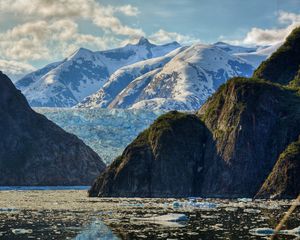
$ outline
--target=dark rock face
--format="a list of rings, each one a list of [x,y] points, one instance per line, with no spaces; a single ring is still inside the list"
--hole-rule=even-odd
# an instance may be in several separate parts
[[[205,155],[205,174],[201,192],[203,196],[221,197],[252,197],[256,194],[264,180],[270,172],[280,154],[287,146],[291,142],[296,140],[300,132],[300,98],[296,91],[285,89],[278,85],[256,79],[249,79],[238,78],[230,80],[197,112],[214,137],[207,143],[207,147]]]
[[[271,196],[273,198],[295,198],[298,196],[300,188],[300,179],[299,175],[300,171],[300,136],[299,140],[290,144],[282,154],[281,154],[272,171],[264,183],[256,196],[258,198],[267,198]]]
[[[25,98],[20,91],[16,89],[8,77],[0,72],[0,131],[1,135],[0,142],[0,185],[87,185],[105,168],[104,164],[96,153],[75,136],[66,132],[43,116],[33,111],[29,106]]]
[[[198,185],[201,184],[203,165],[204,142],[206,138],[206,128],[196,116],[189,114],[185,114],[174,111],[159,117],[151,127],[142,133],[128,146],[120,157],[116,159],[108,169],[97,179],[89,192],[90,196],[95,196],[132,197],[136,196],[147,197],[178,197],[199,195],[198,189]]]

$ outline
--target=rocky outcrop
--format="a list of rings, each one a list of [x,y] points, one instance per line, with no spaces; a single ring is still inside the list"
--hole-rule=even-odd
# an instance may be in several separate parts
[[[282,154],[281,154],[272,171],[264,183],[256,196],[258,198],[266,198],[270,197],[275,198],[295,198],[298,196],[300,188],[300,180],[299,176],[300,172],[300,136],[299,140],[290,144]]]
[[[16,89],[8,77],[0,72],[0,130],[1,134],[0,143],[0,185],[87,185],[106,167],[99,156],[90,148],[74,135],[70,134],[66,132],[43,116],[33,111],[29,106],[25,98],[20,91]]]
[[[127,147],[121,156],[115,160],[105,173],[98,177],[89,192],[90,196],[176,197],[181,196],[224,197],[228,198],[239,197],[270,197],[274,195],[281,197],[296,197],[300,190],[299,185],[299,145],[297,141],[300,134],[300,98],[297,74],[300,63],[299,55],[300,29],[298,28],[291,35],[283,46],[268,60],[259,67],[253,78],[233,78],[219,88],[217,92],[202,106],[195,116],[181,113],[169,113],[161,117],[147,130],[137,137],[135,141]],[[165,129],[177,129],[177,118],[183,130],[153,131],[161,126],[169,126]],[[295,62],[291,63],[290,58]]]
[[[198,114],[208,128],[212,135],[212,139],[207,144],[205,159],[205,174],[201,192],[203,196],[221,197],[253,197],[259,189],[263,182],[270,172],[280,154],[291,142],[295,141],[300,133],[300,98],[295,90],[286,89],[279,85],[257,79],[249,79],[237,78],[231,80],[225,85],[199,110]]]
[[[124,150],[123,154],[112,163],[108,168],[95,182],[88,195],[92,196],[133,197],[135,196],[146,197],[178,197],[199,195],[198,186],[201,182],[203,170],[203,158],[206,135],[206,129],[202,122],[194,115],[181,113],[174,111],[161,116],[148,129],[143,132]]]

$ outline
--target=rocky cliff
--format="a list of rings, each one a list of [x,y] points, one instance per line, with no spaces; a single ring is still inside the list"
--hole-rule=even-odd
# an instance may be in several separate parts
[[[300,136],[299,140],[290,144],[285,150],[284,152],[280,154],[279,158],[271,172],[259,191],[256,196],[258,198],[267,198],[271,196],[273,198],[294,198],[299,194],[300,186],[300,179],[299,175],[300,171]]]
[[[122,155],[114,161],[102,175],[98,178],[90,192],[90,196],[110,196],[117,197],[121,196],[132,197],[136,196],[149,197],[172,197],[193,196],[199,194],[198,190],[198,185],[202,176],[203,163],[204,143],[206,136],[206,129],[202,122],[194,115],[181,113],[174,111],[161,116],[146,130],[139,135],[125,150]]]
[[[300,44],[299,38],[300,32],[298,27],[291,35],[283,46],[267,61],[260,66],[252,78],[233,78],[219,88],[217,92],[207,101],[195,115],[172,112],[162,116],[147,130],[138,136],[136,140],[126,148],[122,155],[113,162],[106,172],[98,177],[89,192],[89,196],[109,196],[168,197],[188,196],[217,197],[273,197],[296,197],[300,190],[299,185],[299,149],[298,138],[300,134],[300,97],[297,77],[300,60],[297,56]],[[279,68],[283,71],[272,74],[272,68]],[[289,56],[296,62],[290,63]]]
[[[87,185],[105,168],[104,164],[96,153],[75,136],[66,132],[43,116],[33,111],[29,106],[25,98],[20,91],[16,89],[8,77],[0,72],[0,131],[1,135],[0,144],[0,185]]]
[[[300,97],[296,91],[291,89],[287,89],[279,85],[257,79],[251,79],[237,78],[231,80],[225,85],[199,110],[198,114],[205,124],[211,133],[212,137],[207,144],[205,158],[205,175],[201,190],[202,195],[206,196],[239,197],[250,197],[254,196],[267,176],[270,172],[280,154],[289,144],[297,139],[300,132],[299,121],[300,123]]]

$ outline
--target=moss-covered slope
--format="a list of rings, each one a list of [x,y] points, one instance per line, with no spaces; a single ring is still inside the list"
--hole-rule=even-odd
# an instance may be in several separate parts
[[[95,182],[89,192],[89,196],[113,196],[132,197],[136,196],[143,197],[171,197],[192,196],[198,194],[198,185],[201,184],[203,161],[204,143],[206,139],[206,131],[204,126],[200,120],[194,115],[181,113],[174,111],[163,115],[156,120],[148,129],[143,132],[126,148],[121,156],[115,160],[105,172]]]
[[[283,86],[262,80],[256,79],[235,78],[230,80],[217,91],[198,112],[199,117],[203,120],[213,137],[212,141],[207,143],[205,159],[205,174],[201,192],[205,196],[225,196],[229,197],[236,196],[253,196],[258,190],[264,180],[271,170],[280,153],[285,149],[288,144],[296,139],[300,132],[299,121],[300,123],[300,98],[295,90],[291,90]]]
[[[290,144],[280,156],[277,162],[272,171],[264,183],[256,196],[258,198],[270,198],[268,197],[277,198],[295,198],[298,196],[300,189],[300,136],[299,140]]]
[[[272,54],[270,58],[263,62],[254,73],[254,77],[268,80],[274,82],[287,85],[294,79],[299,69],[300,63],[300,27],[295,29],[288,37],[285,42],[276,52]]]

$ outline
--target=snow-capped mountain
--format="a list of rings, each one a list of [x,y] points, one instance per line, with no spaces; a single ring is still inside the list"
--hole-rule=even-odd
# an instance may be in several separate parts
[[[235,76],[251,76],[254,69],[254,67],[246,61],[229,53],[214,45],[195,44],[189,47],[183,47],[172,52],[167,55],[168,61],[161,61],[166,58],[152,59],[152,65],[149,60],[121,69],[111,76],[108,82],[97,93],[86,99],[78,107],[99,107],[122,108],[161,110],[191,110],[198,109],[209,96],[223,83],[229,78]],[[133,74],[127,74],[126,69],[135,69]],[[145,68],[149,70],[147,72],[140,70]],[[159,65],[157,61],[164,63]],[[123,78],[123,72],[126,77]]]
[[[146,76],[151,72],[156,71],[156,69],[160,69],[174,57],[180,52],[186,49],[188,47],[180,47],[167,54],[164,56],[153,58],[135,63],[131,65],[125,66],[119,69],[111,75],[109,79],[99,91],[84,99],[81,103],[77,105],[77,107],[84,108],[88,107],[89,108],[97,107],[106,108],[118,95],[121,91],[125,88],[135,79],[141,76]]]
[[[247,47],[231,45],[223,42],[218,42],[213,45],[220,48],[230,54],[236,56],[245,60],[256,68],[260,65],[259,64],[267,58],[274,52],[282,45],[282,42],[275,44],[271,46],[267,46]]]
[[[137,44],[129,44],[124,47],[105,51],[98,51],[94,52],[87,49],[81,48],[63,61],[54,63],[27,75],[15,83],[17,88],[19,88],[26,97],[31,106],[39,107],[43,106],[52,107],[71,107],[82,101],[86,97],[98,91],[109,78],[111,74],[121,67],[135,63],[147,59],[163,56],[180,46],[176,41],[165,45],[155,45],[151,43],[145,38],[141,38]]]

